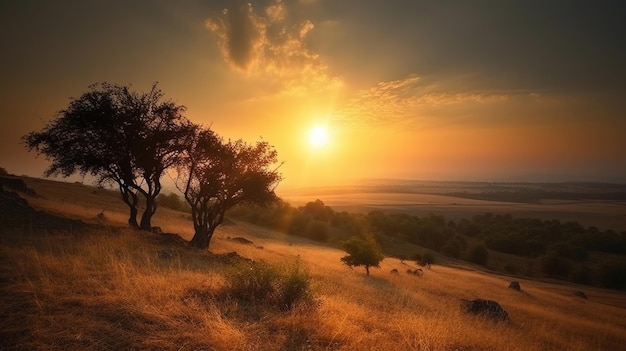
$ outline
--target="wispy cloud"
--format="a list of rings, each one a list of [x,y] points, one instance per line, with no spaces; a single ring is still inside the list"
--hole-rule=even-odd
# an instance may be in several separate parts
[[[477,105],[485,106],[485,105],[501,103],[511,99],[515,94],[502,92],[456,91],[431,84],[426,84],[419,76],[413,75],[402,79],[380,82],[371,88],[358,91],[337,114],[337,118],[346,122],[365,123],[376,125],[391,124],[403,122],[432,120],[435,116],[439,117],[448,111],[450,119],[454,117],[450,112],[461,105],[471,109]]]
[[[255,9],[251,3],[233,5],[207,20],[206,27],[216,35],[218,45],[224,59],[232,69],[252,77],[260,78],[281,88],[281,93],[296,94],[303,93],[309,90],[325,90],[342,85],[341,79],[328,75],[328,69],[317,53],[307,47],[305,40],[309,32],[315,27],[310,20],[294,21],[289,19],[289,14],[285,5],[281,0],[275,0],[262,10]]]

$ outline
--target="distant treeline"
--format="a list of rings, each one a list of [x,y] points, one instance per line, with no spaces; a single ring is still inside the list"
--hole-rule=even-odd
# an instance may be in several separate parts
[[[458,192],[446,193],[445,195],[456,197],[482,200],[525,203],[536,203],[543,199],[571,200],[572,201],[590,200],[599,201],[626,201],[626,190],[614,192],[580,192],[558,191],[552,191],[533,189],[521,189],[517,190],[500,190],[479,192],[475,193],[469,192]]]
[[[539,271],[546,276],[571,280],[579,283],[590,284],[620,289],[626,287],[626,233],[607,230],[602,231],[594,227],[586,228],[575,222],[561,222],[557,220],[543,220],[531,218],[515,218],[508,214],[504,215],[488,213],[454,222],[440,215],[431,214],[423,217],[401,213],[386,213],[379,210],[363,213],[337,212],[319,200],[297,208],[282,201],[266,208],[239,206],[228,212],[231,216],[290,234],[318,241],[335,243],[352,236],[361,236],[370,233],[375,234],[384,247],[386,237],[408,242],[453,258],[465,260],[489,267],[489,250],[510,254],[529,259],[539,265]],[[590,255],[594,252],[621,256],[617,262],[610,261],[590,264]],[[523,268],[511,264],[503,268],[507,273],[522,274]],[[419,257],[424,254],[415,253],[409,256],[401,255],[403,259]]]

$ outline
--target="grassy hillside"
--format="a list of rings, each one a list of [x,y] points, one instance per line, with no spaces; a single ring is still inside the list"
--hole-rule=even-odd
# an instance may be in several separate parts
[[[24,196],[32,206],[57,216],[34,212],[24,221],[8,218],[5,211],[0,218],[0,349],[72,349],[101,350],[124,349],[210,350],[618,350],[626,344],[626,293],[561,283],[518,279],[522,288],[520,292],[507,288],[511,278],[465,267],[434,265],[421,276],[407,275],[404,271],[418,267],[389,258],[368,279],[360,268],[352,270],[340,264],[341,251],[305,240],[243,223],[220,227],[208,253],[190,249],[174,236],[133,231],[125,227],[125,208],[115,193],[78,184],[57,183],[45,180],[25,179],[40,197]],[[460,307],[460,299],[496,299],[509,314],[511,321],[499,323],[467,314]],[[191,237],[191,225],[183,213],[160,208],[154,222],[165,231],[180,234],[185,240]],[[308,286],[308,290],[294,293],[295,282]],[[287,308],[284,303],[289,295],[300,298]],[[254,242],[249,246],[231,238],[242,237]],[[584,291],[588,300],[573,295],[578,290]],[[79,225],[67,219],[82,219],[85,224]],[[264,288],[277,290],[275,294],[264,294]],[[65,224],[47,229],[45,223]],[[394,268],[401,272],[396,275],[389,273]],[[97,216],[104,209],[105,219]]]

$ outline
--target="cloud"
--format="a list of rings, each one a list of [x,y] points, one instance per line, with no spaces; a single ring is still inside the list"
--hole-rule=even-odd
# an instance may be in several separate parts
[[[234,5],[223,10],[221,14],[209,18],[206,22],[206,27],[216,35],[218,46],[225,61],[232,69],[246,74],[251,77],[261,78],[268,83],[280,86],[284,94],[299,94],[312,89],[321,90],[336,88],[342,84],[341,79],[328,75],[328,68],[322,61],[317,53],[307,47],[305,40],[309,32],[314,29],[314,24],[309,20],[296,21],[290,18],[286,7],[282,0],[275,0],[261,11],[256,11],[251,3]]]
[[[502,92],[456,91],[431,84],[424,83],[422,79],[414,74],[403,79],[381,82],[370,88],[359,91],[348,101],[337,115],[337,119],[347,122],[364,123],[376,125],[389,124],[404,122],[429,120],[433,122],[434,117],[438,118],[446,114],[449,119],[453,118],[451,111],[461,106],[468,108],[478,106],[492,105],[506,101],[511,98],[511,94]]]

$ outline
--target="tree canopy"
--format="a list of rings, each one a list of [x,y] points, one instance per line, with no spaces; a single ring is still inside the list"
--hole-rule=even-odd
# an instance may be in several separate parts
[[[63,110],[39,132],[31,132],[22,138],[27,148],[45,156],[52,163],[45,172],[46,176],[59,174],[66,177],[76,173],[95,176],[99,183],[113,182],[118,185],[122,198],[130,208],[129,225],[146,229],[151,229],[151,219],[157,208],[155,200],[161,189],[160,180],[165,170],[177,164],[181,154],[187,144],[192,125],[182,114],[186,107],[164,99],[164,95],[155,82],[148,92],[139,93],[130,90],[130,86],[123,86],[104,83],[91,85],[88,91],[77,98],[71,99],[69,106]],[[139,195],[145,199],[145,208],[140,225],[137,221]]]

